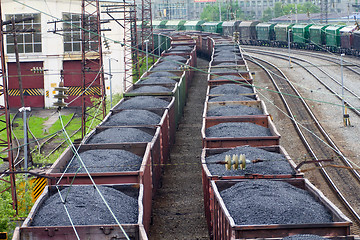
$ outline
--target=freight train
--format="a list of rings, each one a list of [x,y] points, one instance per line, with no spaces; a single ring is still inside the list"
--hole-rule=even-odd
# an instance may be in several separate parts
[[[195,30],[220,34],[220,35],[234,37],[236,32],[240,43],[244,44],[277,47],[287,47],[290,39],[290,43],[292,48],[329,51],[339,53],[343,53],[356,56],[360,56],[360,30],[358,24],[350,25],[329,25],[311,24],[277,23],[263,23],[259,21],[233,21],[215,22],[193,21],[153,21],[153,29],[171,29],[179,31],[193,31]]]
[[[161,57],[134,85],[123,94],[124,98],[115,106],[102,122],[77,145],[67,149],[46,173],[48,185],[33,207],[25,222],[16,230],[14,239],[135,239],[145,240],[151,223],[152,201],[160,186],[164,164],[169,163],[169,152],[175,141],[175,132],[182,116],[187,94],[195,70],[198,54],[209,59],[207,98],[204,104],[203,124],[201,132],[203,145],[202,166],[205,213],[209,231],[209,239],[281,239],[296,234],[311,234],[325,236],[329,239],[355,239],[349,235],[351,222],[294,168],[294,164],[280,144],[280,135],[276,129],[264,104],[259,98],[253,85],[253,78],[237,44],[229,37],[195,31],[190,32],[172,31],[157,31],[154,37],[161,51]],[[235,200],[235,213],[246,211],[253,214],[249,217],[239,217],[251,221],[255,216],[265,222],[251,222],[239,223],[229,202],[244,194],[235,191],[246,192],[251,196],[256,196],[251,185],[268,195],[275,192],[278,200]],[[274,215],[286,215],[281,210],[285,203],[288,220],[273,223],[268,217]],[[308,209],[319,211],[319,215],[295,214],[294,210],[303,213]],[[296,202],[303,206],[306,200],[305,208],[299,209],[292,203]],[[263,159],[262,163],[253,164],[255,159]],[[258,207],[266,207],[270,210],[258,211]],[[298,216],[306,215],[307,219],[294,219]],[[272,187],[277,191],[265,192]],[[105,198],[107,205],[103,204]]]

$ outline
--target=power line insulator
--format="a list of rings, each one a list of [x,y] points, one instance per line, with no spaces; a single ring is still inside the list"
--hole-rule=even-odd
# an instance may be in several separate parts
[[[54,99],[55,97],[58,101],[53,104],[55,106],[60,107],[58,108],[65,107],[68,105],[63,101],[69,96],[64,93],[68,91],[68,88],[66,87],[64,87],[64,83],[62,82],[60,82],[59,85],[59,87],[55,87],[54,90],[59,92],[57,93],[59,94],[54,95]]]

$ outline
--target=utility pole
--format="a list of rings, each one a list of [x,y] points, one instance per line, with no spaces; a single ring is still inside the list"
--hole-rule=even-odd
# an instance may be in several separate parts
[[[94,1],[92,0],[82,0],[81,26],[82,54],[82,132],[82,137],[83,139],[88,132],[92,128],[91,123],[95,120],[102,121],[106,114],[105,90],[104,77],[101,28],[99,0]],[[88,95],[91,95],[90,87],[95,88],[98,93],[98,101],[92,102]],[[96,79],[93,81],[87,78],[88,74],[96,75]],[[91,52],[92,57],[89,56]]]
[[[6,182],[10,184],[9,188],[5,189],[5,191],[11,189],[12,202],[13,210],[14,208],[17,214],[17,204],[16,183],[14,171],[15,170],[14,166],[14,162],[12,148],[12,141],[10,123],[10,114],[8,100],[8,78],[6,68],[5,54],[4,43],[3,26],[6,24],[2,21],[2,17],[1,0],[0,1],[0,45],[1,69],[0,73],[2,78],[2,95],[4,99],[4,105],[0,107],[0,116],[4,116],[3,124],[4,122],[5,126],[0,129],[0,132],[6,131],[6,138],[0,140],[0,146],[2,149],[4,155],[7,155],[7,157],[2,157],[3,161],[8,161],[9,165],[9,171],[13,173],[10,175],[10,180],[6,180],[0,176],[0,180]]]
[[[23,84],[22,86],[21,68],[19,56],[18,46],[17,37],[17,32],[15,22],[15,18],[12,18],[11,20],[13,36],[14,40],[14,50],[15,54],[17,71],[19,88],[20,93],[21,107],[18,111],[22,112],[23,118],[24,139],[23,147],[24,149],[24,170],[27,171],[28,169],[29,162],[28,161],[28,152],[29,154],[28,147],[27,124],[27,122],[26,111],[30,111],[32,109],[29,107],[25,107],[24,95]],[[18,22],[22,21],[29,20],[27,19],[22,19]]]

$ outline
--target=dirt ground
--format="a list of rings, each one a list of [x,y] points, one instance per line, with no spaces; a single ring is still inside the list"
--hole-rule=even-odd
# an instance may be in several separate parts
[[[153,204],[153,224],[150,229],[149,240],[167,239],[171,240],[178,239],[209,239],[208,235],[206,221],[204,213],[200,156],[202,148],[201,130],[202,122],[202,115],[206,92],[207,82],[206,73],[196,72],[188,96],[183,117],[180,122],[176,136],[176,141],[171,150],[170,159],[170,164],[164,167],[164,172],[162,186],[157,192]],[[207,68],[208,62],[198,58],[198,68]]]

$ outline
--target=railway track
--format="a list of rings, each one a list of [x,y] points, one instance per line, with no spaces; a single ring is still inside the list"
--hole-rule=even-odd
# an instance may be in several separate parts
[[[29,135],[28,138],[32,140],[29,140],[30,155],[36,152],[43,154],[47,158],[52,154],[62,147],[68,142],[61,137],[61,130],[50,135],[46,138],[39,140],[33,133],[29,125],[29,121],[27,121],[27,127]],[[21,167],[24,161],[24,157],[22,153],[21,148],[23,148],[22,144],[18,137],[14,133],[14,121],[18,115],[18,111],[14,116],[12,120],[11,129],[13,135],[14,149],[14,164],[17,169]],[[65,128],[69,126],[71,122],[75,119],[76,115],[75,112],[66,124],[65,123]],[[77,133],[81,130],[81,127],[71,133],[70,137],[74,136]],[[29,114],[28,119],[32,116]]]
[[[360,116],[360,108],[359,110],[360,102],[360,94],[356,93],[356,89],[350,89],[355,86],[348,87],[344,85],[344,98],[342,92],[342,82],[340,81],[317,65],[313,63],[308,60],[300,58],[295,56],[291,56],[292,63],[297,65],[304,69],[326,88],[330,93],[335,95],[338,98],[339,102],[338,104],[341,105],[343,98],[344,100],[344,104],[353,112],[358,116]],[[288,60],[289,56],[285,54],[259,50],[255,50],[247,49],[248,52],[253,53],[260,53],[264,55],[271,56],[281,59]]]
[[[324,177],[344,206],[354,222],[353,232],[359,234],[360,214],[359,205],[360,207],[360,199],[352,193],[360,191],[360,180],[358,172],[352,168],[352,165],[347,160],[333,141],[323,128],[307,104],[294,86],[281,70],[271,63],[253,56],[247,59],[260,66],[268,75],[271,79],[281,98],[284,103],[290,117],[303,143],[308,151],[311,158],[315,160],[318,167]],[[320,162],[324,159],[333,159],[331,165],[338,167],[326,167],[330,164]]]

